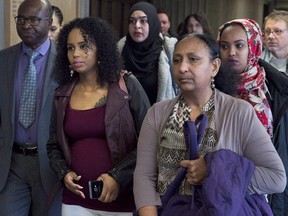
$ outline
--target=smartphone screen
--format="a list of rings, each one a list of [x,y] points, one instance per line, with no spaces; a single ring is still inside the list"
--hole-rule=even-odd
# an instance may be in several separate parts
[[[89,188],[89,195],[90,199],[98,199],[101,195],[103,187],[103,181],[100,181],[92,180],[88,182]]]

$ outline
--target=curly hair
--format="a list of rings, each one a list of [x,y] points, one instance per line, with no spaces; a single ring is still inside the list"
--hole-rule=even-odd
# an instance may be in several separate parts
[[[80,29],[85,42],[89,44],[95,45],[97,49],[96,57],[95,61],[98,62],[98,72],[97,81],[101,87],[107,83],[119,81],[120,71],[122,67],[122,61],[117,47],[118,37],[116,33],[110,24],[106,21],[98,17],[86,17],[84,18],[77,18],[66,24],[63,27],[59,34],[57,46],[57,54],[55,64],[54,77],[56,81],[61,85],[63,85],[78,79],[80,74],[74,73],[73,77],[70,76],[70,65],[67,54],[67,42],[68,36],[71,31],[76,28]]]

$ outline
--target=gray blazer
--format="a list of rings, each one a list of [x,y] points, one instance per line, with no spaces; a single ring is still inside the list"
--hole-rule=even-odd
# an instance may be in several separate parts
[[[15,116],[15,86],[14,82],[17,69],[21,46],[21,42],[13,46],[0,51],[0,168],[1,172],[0,179],[0,191],[2,191],[5,185],[8,175],[11,162],[12,150],[14,140]],[[49,129],[51,110],[55,87],[57,87],[56,83],[52,81],[51,74],[53,70],[54,62],[56,55],[56,48],[54,43],[51,43],[49,54],[46,65],[46,72],[43,89],[43,95],[41,103],[41,108],[39,116],[38,129],[38,140],[40,172],[42,183],[47,194],[49,194],[56,183],[57,179],[54,173],[50,168],[47,153],[46,146],[49,136]]]

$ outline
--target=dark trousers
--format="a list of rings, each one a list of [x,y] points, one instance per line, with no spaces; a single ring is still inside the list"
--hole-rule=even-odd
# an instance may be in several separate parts
[[[46,205],[48,195],[45,192],[43,188],[40,176],[39,161],[38,154],[34,155],[25,155],[16,153],[12,153],[12,157],[11,166],[8,178],[6,184],[4,188],[0,193],[0,216],[48,216],[48,211]]]
[[[283,193],[273,194],[268,196],[269,202],[270,205],[273,212],[274,216],[288,216],[288,184],[287,184],[285,189]]]

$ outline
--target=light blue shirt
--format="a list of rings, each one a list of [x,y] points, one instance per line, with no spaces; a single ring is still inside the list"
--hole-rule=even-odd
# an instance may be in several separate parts
[[[281,59],[276,58],[266,47],[262,53],[261,58],[262,59],[270,64],[274,67],[281,72],[282,72],[286,75],[288,75],[288,67],[287,62],[288,64],[287,58]]]

